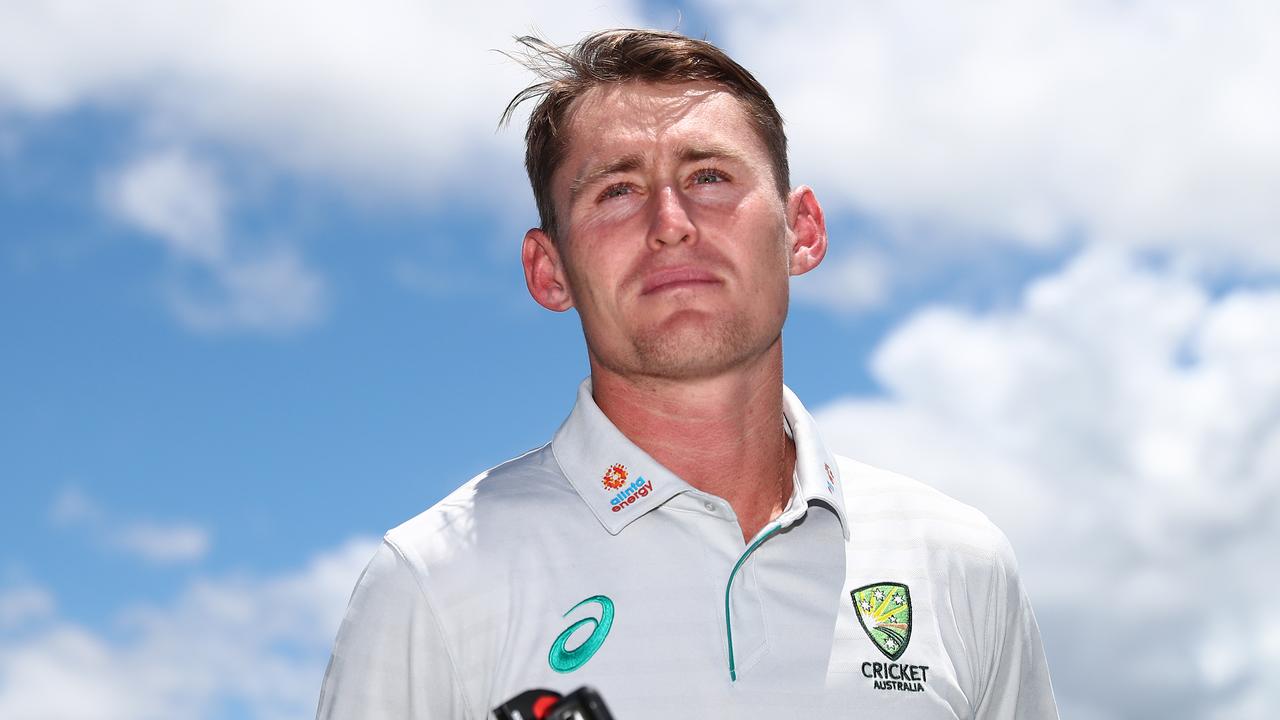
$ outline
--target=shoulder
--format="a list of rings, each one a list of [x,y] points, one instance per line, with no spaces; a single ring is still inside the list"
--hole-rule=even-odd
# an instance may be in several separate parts
[[[454,567],[473,567],[476,562],[497,561],[518,551],[531,535],[546,531],[542,528],[567,515],[590,514],[562,473],[549,445],[545,445],[480,473],[431,507],[387,532],[384,539],[415,570],[422,574],[441,574]]]
[[[465,672],[498,656],[497,644],[504,635],[510,587],[519,583],[509,568],[520,562],[522,528],[539,527],[538,517],[573,511],[574,504],[581,506],[546,445],[477,475],[429,508],[389,531],[360,577],[351,596],[324,681],[318,717],[405,717],[411,708],[421,708],[432,717],[474,717],[471,708],[484,707],[490,673]]]
[[[1006,536],[984,513],[913,478],[837,456],[852,541],[871,557],[875,574],[888,567],[905,574],[917,604],[912,611],[916,617],[930,617],[952,667],[964,669],[954,677],[965,683],[978,717],[1057,717],[1037,625],[1019,576],[1012,548]]]
[[[1005,534],[981,511],[947,495],[914,478],[837,455],[846,510],[852,527],[880,537],[893,536],[908,542],[922,544],[932,553],[945,555],[963,563],[998,567],[1003,572],[1013,572],[1016,566],[1010,544]]]

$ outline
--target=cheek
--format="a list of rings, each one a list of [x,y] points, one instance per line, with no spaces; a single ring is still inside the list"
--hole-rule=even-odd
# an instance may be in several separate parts
[[[693,207],[705,210],[712,213],[734,213],[746,211],[750,211],[751,198],[741,186],[726,182],[695,186],[688,191],[686,195]]]
[[[743,261],[749,263],[753,274],[758,278],[771,278],[775,275],[780,275],[784,278],[789,275],[790,256],[788,239],[784,220],[771,213],[763,213],[752,216],[752,220],[741,221],[736,223],[729,236],[742,239],[737,248],[739,254]]]
[[[571,255],[566,257],[565,271],[579,314],[586,314],[593,320],[614,303],[618,286],[622,280],[620,275],[621,269],[618,259],[609,254],[607,244],[594,242],[578,246]]]

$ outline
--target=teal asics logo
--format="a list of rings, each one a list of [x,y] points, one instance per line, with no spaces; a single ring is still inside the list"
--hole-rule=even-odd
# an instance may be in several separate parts
[[[573,623],[558,636],[551,646],[548,658],[550,667],[557,672],[564,673],[573,672],[589,661],[602,645],[610,630],[614,616],[614,602],[604,595],[597,595],[582,600],[565,613],[564,618],[580,607],[588,603],[594,603],[600,605],[601,613],[599,618],[587,617]],[[581,643],[570,651],[565,646],[575,631],[587,625],[594,626],[589,636]]]

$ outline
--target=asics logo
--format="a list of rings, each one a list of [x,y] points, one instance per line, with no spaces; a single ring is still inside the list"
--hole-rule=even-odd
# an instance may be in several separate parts
[[[600,648],[610,631],[614,616],[614,605],[611,599],[603,595],[597,595],[582,600],[567,611],[565,617],[583,605],[593,603],[600,606],[600,617],[587,617],[574,622],[560,634],[552,644],[548,657],[550,667],[557,672],[564,673],[573,672],[589,661]],[[566,644],[577,630],[588,625],[593,626],[590,635],[573,649],[566,649]]]

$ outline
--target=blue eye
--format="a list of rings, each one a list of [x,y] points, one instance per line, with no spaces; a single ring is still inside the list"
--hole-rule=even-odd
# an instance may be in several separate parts
[[[697,171],[693,177],[693,184],[712,184],[722,182],[727,179],[725,175],[717,170],[708,168]]]
[[[631,188],[625,184],[618,184],[606,188],[600,195],[601,199],[607,199],[622,196],[631,192]]]

